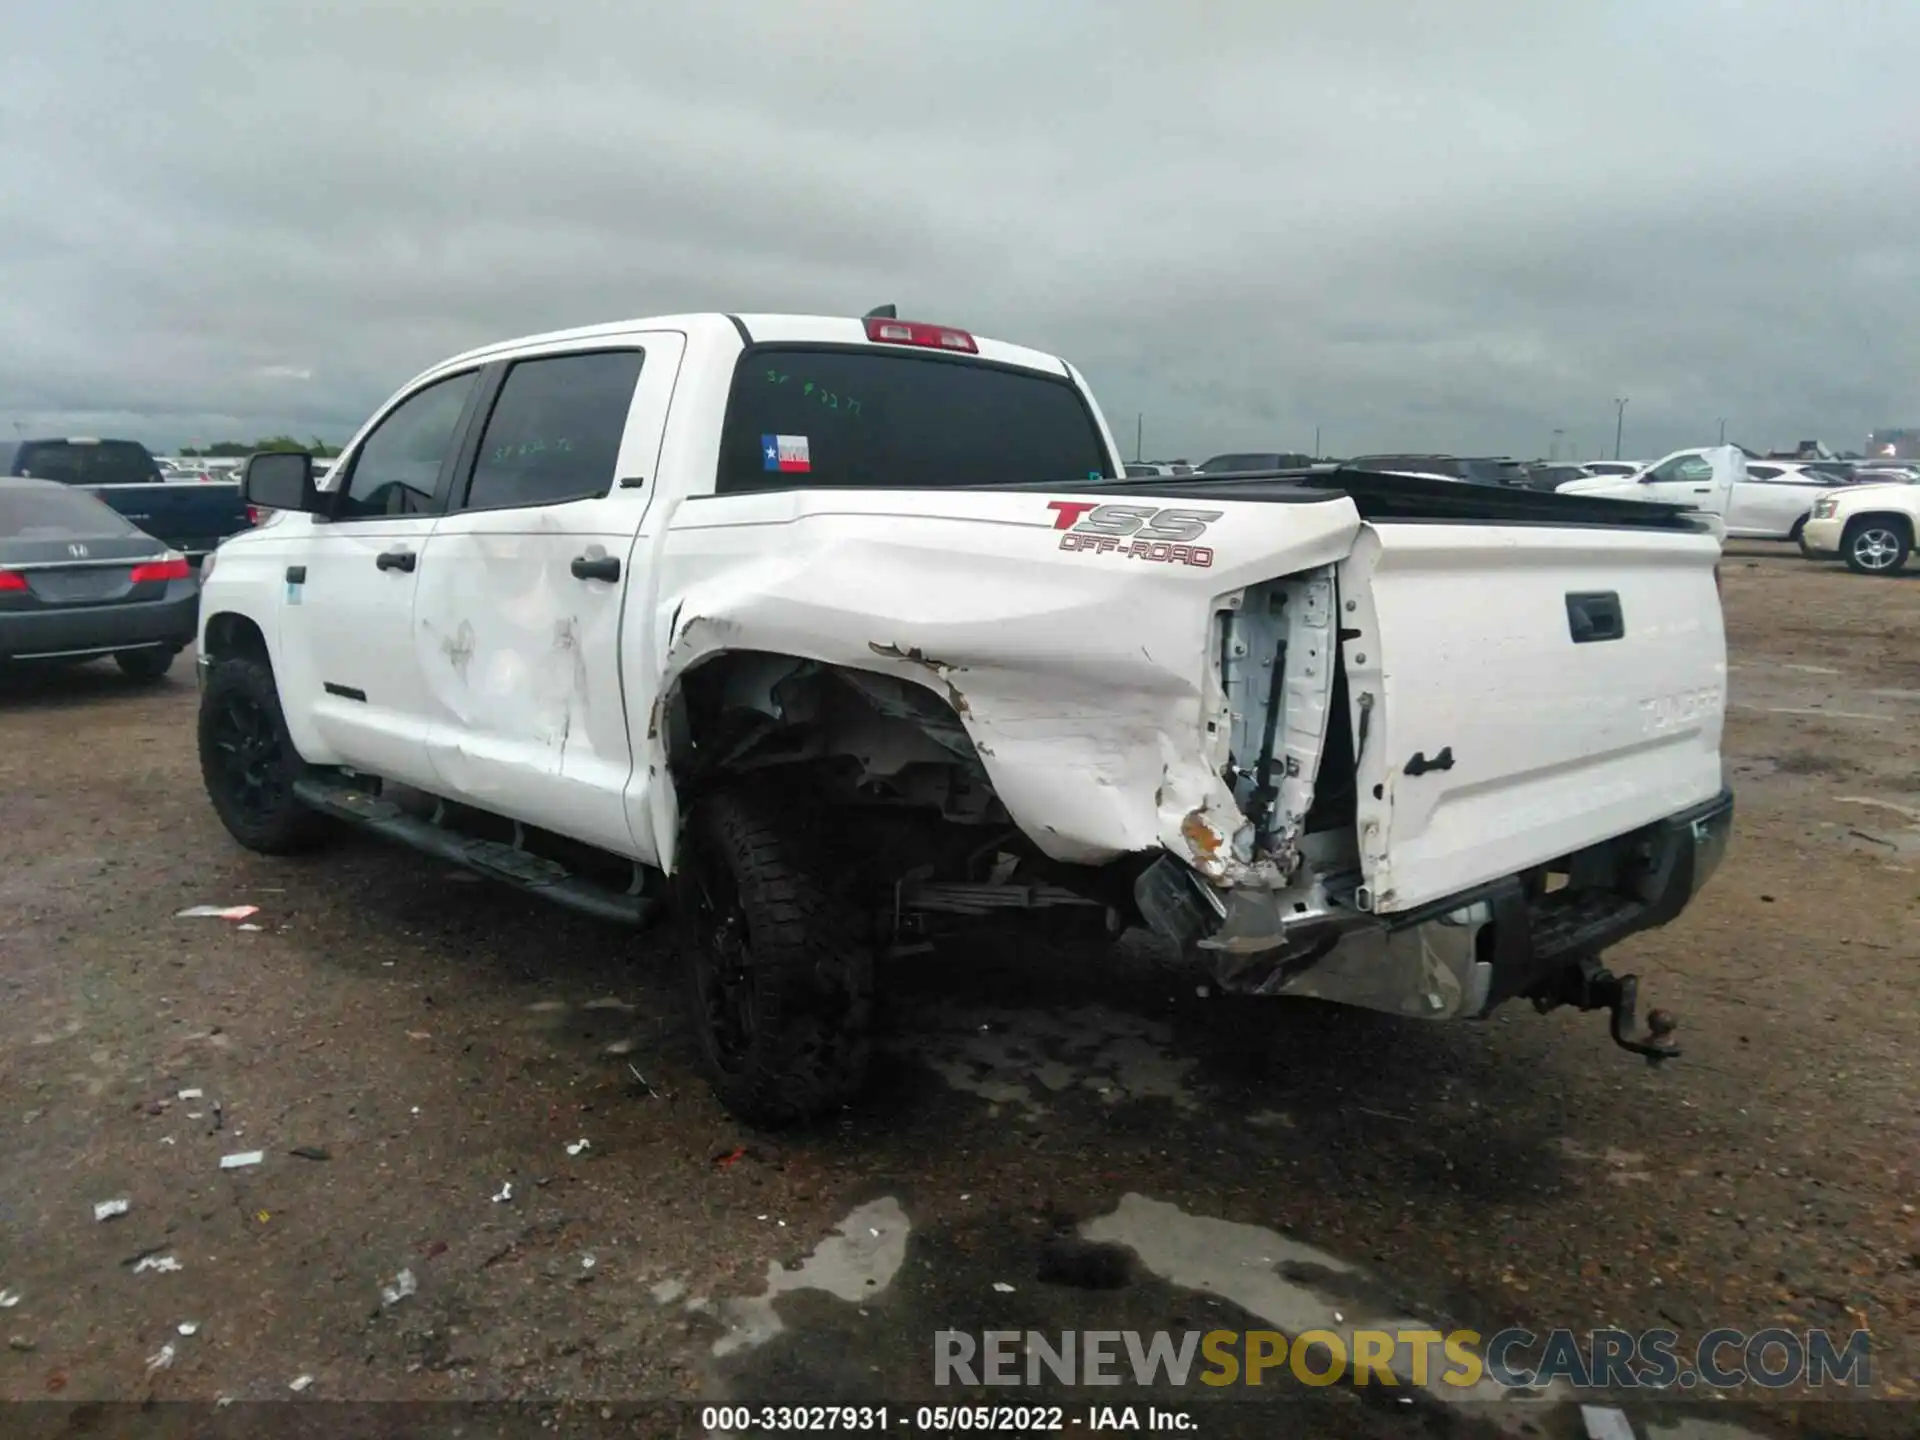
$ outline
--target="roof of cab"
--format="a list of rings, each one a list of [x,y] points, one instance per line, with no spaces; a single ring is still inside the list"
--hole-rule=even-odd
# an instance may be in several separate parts
[[[743,328],[752,343],[812,343],[860,345],[911,352],[910,347],[880,344],[869,340],[861,318],[778,314],[731,315],[720,311],[667,316],[639,318],[520,337],[483,346],[443,360],[422,373],[423,377],[455,366],[502,356],[523,349],[575,342],[616,339],[639,332],[667,330],[699,335],[739,334]],[[1071,370],[1060,357],[968,332],[975,341],[980,359],[1030,369],[1057,376],[1071,376]]]

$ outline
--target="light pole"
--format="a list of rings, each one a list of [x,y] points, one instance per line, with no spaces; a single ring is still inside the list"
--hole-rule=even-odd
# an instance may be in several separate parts
[[[1316,424],[1314,442],[1314,451],[1313,460],[1318,461],[1321,457],[1322,453],[1321,448],[1321,427]]]
[[[1616,439],[1614,459],[1618,461],[1621,457],[1624,411],[1629,402],[1629,398],[1616,398],[1614,402],[1616,409]]]
[[[1552,439],[1549,458],[1554,461],[1562,460],[1561,449],[1565,433],[1564,428],[1555,428],[1552,432]]]
[[[1719,444],[1724,446],[1726,442],[1726,420],[1724,417],[1719,420]]]
[[[1136,423],[1136,464],[1142,460],[1142,452],[1144,417],[1143,412],[1137,412]]]

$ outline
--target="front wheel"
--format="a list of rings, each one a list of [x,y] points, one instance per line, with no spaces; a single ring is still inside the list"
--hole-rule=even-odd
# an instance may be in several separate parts
[[[1911,536],[1909,531],[1895,521],[1879,517],[1867,517],[1853,522],[1847,527],[1841,549],[1848,567],[1857,573],[1877,575],[1893,575],[1903,570],[1911,550]]]
[[[198,747],[204,785],[217,814],[234,838],[246,848],[269,855],[291,854],[310,847],[325,834],[324,819],[297,801],[292,785],[307,770],[289,736],[272,671],[265,662],[247,657],[218,660],[209,670],[202,692],[198,724]]]
[[[167,674],[178,652],[168,647],[117,652],[114,657],[117,667],[129,678],[142,682],[156,682]]]
[[[722,791],[698,801],[688,821],[677,885],[685,937],[688,999],[703,1062],[715,1092],[727,1109],[750,1124],[771,1128],[817,1117],[854,1099],[864,1085],[870,1057],[873,968],[871,951],[857,940],[854,926],[809,871],[820,852],[803,837],[796,807],[781,804],[776,793]]]

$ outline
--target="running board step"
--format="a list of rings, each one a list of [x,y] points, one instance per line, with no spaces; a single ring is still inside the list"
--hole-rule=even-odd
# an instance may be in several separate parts
[[[336,776],[306,776],[294,783],[294,795],[310,808],[589,916],[629,926],[648,924],[658,910],[658,897],[623,892],[573,874],[562,865],[505,843],[470,837],[404,811],[399,806]]]

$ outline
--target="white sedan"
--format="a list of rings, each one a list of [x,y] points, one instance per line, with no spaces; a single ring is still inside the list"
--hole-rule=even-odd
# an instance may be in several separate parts
[[[1897,482],[1889,483],[1859,483],[1835,488],[1818,498],[1800,536],[1802,551],[1814,558],[1842,558],[1855,573],[1890,576],[1903,570],[1912,552],[1920,510],[1920,484]]]

